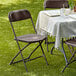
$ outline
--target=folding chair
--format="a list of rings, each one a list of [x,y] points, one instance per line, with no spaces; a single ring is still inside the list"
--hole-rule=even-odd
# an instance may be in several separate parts
[[[49,8],[63,8],[63,3],[64,5],[64,7],[67,8],[69,7],[68,0],[45,0],[44,3],[44,9]]]
[[[63,3],[65,8],[69,8],[69,5],[67,0],[44,0],[44,10],[46,10],[46,8],[54,8],[52,9],[56,8],[55,9],[59,8],[63,8]],[[45,42],[47,45],[47,51],[49,51],[48,48],[48,44],[54,44],[56,42],[48,42],[48,38],[47,37]],[[54,45],[51,50],[51,54],[53,54],[52,51],[53,53]]]
[[[76,47],[76,38],[73,38],[69,40],[66,40],[65,45],[66,43],[69,47],[69,49],[72,55],[69,60],[68,62],[62,71],[63,73],[64,71],[68,66],[70,64],[76,61],[76,56],[75,58],[76,50],[74,50],[74,47]],[[73,48],[70,48],[71,47]]]
[[[30,12],[28,10],[22,9],[23,10],[18,10],[10,12],[9,11],[9,15],[7,16],[9,16],[9,20],[14,34],[15,38],[16,41],[19,49],[19,51],[16,55],[15,57],[14,55],[14,57],[10,63],[10,65],[13,64],[23,61],[24,65],[25,68],[28,73],[28,71],[25,63],[28,61],[30,61],[41,57],[45,57],[43,58],[45,59],[47,66],[48,64],[46,57],[44,53],[44,51],[41,44],[42,44],[42,42],[47,38],[45,36],[37,35],[37,34],[32,18]],[[28,20],[26,19],[30,19],[32,23],[36,34],[31,34],[19,36],[18,37],[16,33],[13,25],[15,25],[12,23],[23,20]],[[33,43],[39,43],[37,47],[32,51],[28,57],[24,59],[22,52],[25,48],[31,44]],[[31,59],[30,58],[31,56],[35,51],[38,47],[40,47],[43,54],[42,56],[39,56],[35,58]],[[21,54],[22,60],[16,61],[13,60],[20,54]],[[24,42],[28,44],[26,45],[22,48],[21,47],[19,44],[19,42]],[[25,25],[25,27],[26,27],[26,26]]]

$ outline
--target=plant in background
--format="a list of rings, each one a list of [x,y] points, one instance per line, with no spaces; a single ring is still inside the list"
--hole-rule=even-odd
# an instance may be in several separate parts
[[[74,7],[74,0],[68,0],[69,2],[69,6],[72,11]]]

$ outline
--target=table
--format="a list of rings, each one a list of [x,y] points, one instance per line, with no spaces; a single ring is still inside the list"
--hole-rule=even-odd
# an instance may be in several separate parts
[[[40,11],[37,19],[36,25],[37,33],[43,35],[47,35],[47,34],[51,36],[55,36],[55,48],[59,49],[60,44],[62,43],[62,50],[61,50],[63,53],[65,58],[66,64],[68,62],[66,56],[63,45],[63,38],[66,39],[73,37],[75,37],[76,35],[76,14],[72,14],[65,16],[60,16],[60,10],[59,9],[57,10],[48,10]]]

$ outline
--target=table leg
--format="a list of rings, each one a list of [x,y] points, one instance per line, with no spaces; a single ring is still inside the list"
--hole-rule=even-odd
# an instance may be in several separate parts
[[[61,50],[59,47],[59,50],[63,52],[66,63],[67,65],[68,61],[65,53],[64,47],[63,43],[64,45],[64,38],[62,38],[61,45]],[[53,54],[52,51],[53,53],[54,45],[51,50],[51,54]]]
[[[67,65],[68,62],[65,52],[63,44],[64,44],[64,39],[62,37],[62,49],[65,59]]]

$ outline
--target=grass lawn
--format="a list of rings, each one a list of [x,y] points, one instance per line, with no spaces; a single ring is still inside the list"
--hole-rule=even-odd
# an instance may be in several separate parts
[[[51,55],[50,52],[47,52],[46,45],[43,43],[44,50],[48,61],[49,65],[47,66],[45,61],[44,58],[37,59],[33,61],[29,62],[26,63],[27,67],[29,72],[27,73],[25,70],[23,62],[18,63],[13,65],[9,65],[10,62],[14,55],[18,52],[18,48],[15,41],[14,40],[14,36],[8,19],[8,13],[13,10],[23,9],[27,9],[31,12],[33,19],[33,20],[36,25],[36,22],[39,11],[43,10],[43,1],[45,0],[0,0],[0,76],[76,76],[76,63],[74,63],[67,68],[64,73],[61,73],[61,72],[65,65],[65,61],[64,56],[59,50],[54,50],[54,55]],[[34,32],[32,31],[34,30],[30,28],[33,28],[29,25],[29,22],[26,22],[27,27],[25,26],[24,25],[24,21],[22,24],[23,26],[21,27],[20,22],[14,27],[17,27],[15,28],[19,30],[17,31],[16,31],[18,35]],[[32,46],[31,46],[25,50],[23,52],[24,57],[27,56],[30,52],[37,44]],[[34,57],[38,55],[41,55],[40,47],[34,54],[32,57]],[[65,44],[66,54],[68,59],[71,55],[69,52],[69,51],[66,45]],[[21,56],[18,56],[16,60],[21,59]],[[50,50],[53,45],[49,45],[49,50]],[[25,45],[21,43],[21,46],[23,46]],[[29,28],[29,30],[25,30],[28,28]],[[21,29],[22,31],[22,32],[20,31]],[[49,39],[50,41],[50,36]],[[19,28],[20,26],[21,28]],[[28,32],[25,32],[26,31]]]

